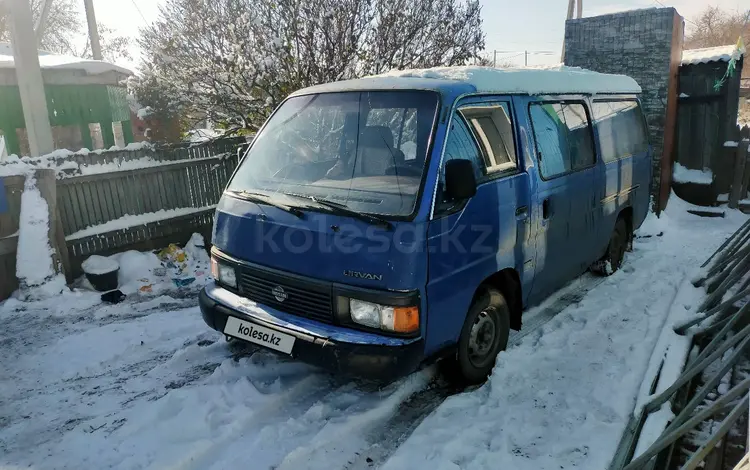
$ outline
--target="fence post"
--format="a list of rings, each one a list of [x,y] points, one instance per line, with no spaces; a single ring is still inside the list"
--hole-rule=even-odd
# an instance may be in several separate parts
[[[740,191],[741,193],[741,198],[744,199],[747,195],[748,191],[750,188],[750,138],[746,138],[741,141],[739,151],[741,155],[744,151],[745,167],[743,179]]]
[[[746,163],[748,156],[748,147],[750,144],[750,140],[745,139],[739,142],[739,146],[733,149],[735,152],[735,163],[733,173],[733,179],[729,201],[729,208],[736,209],[739,205],[739,201],[746,196],[746,187],[744,179]]]

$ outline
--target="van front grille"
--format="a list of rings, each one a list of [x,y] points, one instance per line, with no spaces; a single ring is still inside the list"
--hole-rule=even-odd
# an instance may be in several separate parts
[[[334,322],[332,284],[306,280],[297,276],[282,274],[276,271],[272,272],[243,266],[239,270],[239,289],[241,295],[256,302],[290,314],[330,324]]]

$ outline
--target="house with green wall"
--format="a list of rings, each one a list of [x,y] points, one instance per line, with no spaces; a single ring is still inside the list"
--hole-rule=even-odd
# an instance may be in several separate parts
[[[113,146],[116,142],[126,144],[133,142],[130,109],[127,102],[124,81],[133,73],[127,69],[110,63],[48,53],[40,51],[39,55],[49,116],[56,148],[67,148],[71,150],[105,148]],[[10,44],[0,43],[0,134],[4,140],[7,154],[28,155],[24,116]]]

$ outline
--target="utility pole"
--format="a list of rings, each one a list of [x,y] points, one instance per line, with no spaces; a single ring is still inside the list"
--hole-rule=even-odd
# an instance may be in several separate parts
[[[527,66],[528,66],[528,50],[524,51],[524,65]]]
[[[31,156],[38,156],[52,152],[54,148],[54,142],[50,125],[43,80],[39,62],[36,38],[34,32],[31,9],[28,0],[9,0],[11,21],[11,34],[15,69],[29,144]]]
[[[84,0],[85,12],[86,12],[92,55],[95,60],[102,60],[101,46],[97,26],[93,4],[93,0]]]
[[[582,0],[568,0],[568,6],[567,10],[566,21],[572,19],[573,19],[574,11],[577,6],[576,18],[582,18]],[[561,62],[564,62],[565,50],[565,40],[563,40],[562,52],[561,57]]]

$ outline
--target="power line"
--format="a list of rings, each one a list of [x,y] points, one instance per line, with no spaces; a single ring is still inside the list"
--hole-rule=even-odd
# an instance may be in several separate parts
[[[660,0],[652,0],[656,3],[660,5],[665,8],[668,8],[667,5],[663,4]],[[684,20],[694,25],[695,26],[699,26],[698,24],[689,19],[685,17],[682,18],[686,19]]]
[[[144,23],[144,24],[148,25],[148,22],[138,6],[135,0],[131,0],[131,2],[139,14],[142,19]]]

